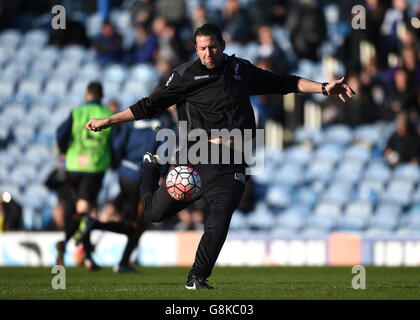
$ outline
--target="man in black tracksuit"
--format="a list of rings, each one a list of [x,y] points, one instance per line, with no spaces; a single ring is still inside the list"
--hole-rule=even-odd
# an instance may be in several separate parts
[[[195,46],[199,59],[179,66],[175,69],[164,86],[125,110],[104,119],[91,119],[86,125],[87,129],[98,131],[118,123],[153,117],[158,112],[174,104],[177,104],[178,120],[187,122],[187,128],[189,132],[194,129],[202,129],[209,133],[213,129],[242,130],[248,129],[255,130],[255,118],[248,96],[271,93],[287,94],[292,92],[321,93],[328,95],[337,95],[345,102],[345,94],[351,98],[353,93],[350,87],[344,83],[342,79],[329,83],[320,83],[294,76],[274,74],[256,67],[246,60],[224,54],[225,44],[220,31],[215,25],[205,24],[197,29],[194,36]],[[201,178],[202,186],[198,199],[204,199],[206,203],[204,233],[199,244],[193,266],[189,274],[186,289],[212,289],[205,281],[210,275],[225,240],[233,212],[239,203],[244,190],[246,163],[234,164],[232,159],[235,152],[232,141],[225,142],[224,138],[210,137],[208,144],[209,156],[215,143],[219,149],[219,157],[226,147],[230,153],[231,163],[191,164],[187,158],[187,165],[197,170]],[[155,222],[163,220],[181,210],[192,202],[174,200],[166,190],[165,183],[158,185],[160,161],[156,156],[147,153],[143,159],[141,191],[145,226],[150,221]],[[187,141],[186,150],[193,144]]]

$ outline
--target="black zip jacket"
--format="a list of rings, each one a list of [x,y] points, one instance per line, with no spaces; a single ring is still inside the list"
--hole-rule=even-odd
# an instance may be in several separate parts
[[[224,55],[224,63],[218,68],[209,70],[201,63],[200,59],[186,63],[174,69],[165,86],[155,91],[149,96],[140,100],[130,108],[136,120],[152,118],[154,114],[174,104],[177,105],[178,121],[187,121],[188,130],[202,128],[209,134],[211,129],[226,129],[231,130],[237,128],[241,130],[248,129],[256,130],[254,113],[249,98],[251,96],[271,93],[286,94],[293,92],[298,92],[298,83],[299,77],[290,75],[279,75],[258,68],[246,60],[232,56]]]

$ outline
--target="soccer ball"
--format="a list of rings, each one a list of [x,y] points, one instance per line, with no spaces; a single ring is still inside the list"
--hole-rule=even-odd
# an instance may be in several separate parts
[[[201,181],[200,177],[198,173],[195,169],[185,166],[178,166],[171,169],[168,174],[166,180],[166,188],[170,196],[176,200],[187,201],[194,200],[198,195],[201,189]]]

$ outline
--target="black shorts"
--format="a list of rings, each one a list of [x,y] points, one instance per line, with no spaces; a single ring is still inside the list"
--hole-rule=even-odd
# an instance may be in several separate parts
[[[81,173],[67,172],[67,176],[68,182],[70,186],[74,191],[76,195],[76,199],[82,199],[88,201],[91,205],[96,206],[97,202],[97,198],[99,193],[101,189],[104,176],[104,173]]]

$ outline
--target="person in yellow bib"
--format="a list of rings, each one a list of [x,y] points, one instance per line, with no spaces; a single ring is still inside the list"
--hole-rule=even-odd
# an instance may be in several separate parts
[[[72,190],[75,203],[75,213],[67,221],[65,228],[65,240],[57,243],[57,249],[58,253],[57,264],[64,265],[64,254],[66,245],[79,228],[80,222],[87,218],[92,210],[95,210],[97,205],[97,197],[102,185],[103,178],[106,171],[111,165],[112,157],[111,138],[112,132],[111,128],[98,132],[93,132],[85,129],[84,127],[87,121],[93,117],[106,117],[112,114],[110,110],[101,104],[103,93],[102,85],[98,82],[92,82],[88,84],[85,96],[86,104],[72,110],[70,116],[57,128],[57,142],[61,154],[65,154],[65,163],[66,179]],[[92,260],[90,243],[83,242],[85,254],[85,267],[90,270],[96,270],[100,267]]]

